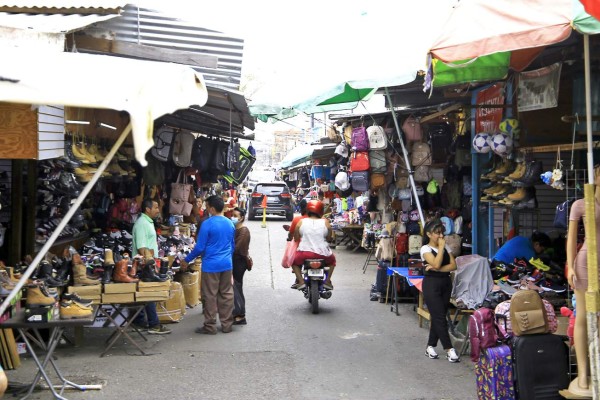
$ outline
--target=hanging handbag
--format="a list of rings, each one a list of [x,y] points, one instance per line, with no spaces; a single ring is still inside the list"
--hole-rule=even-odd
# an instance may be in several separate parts
[[[175,214],[189,216],[192,210],[193,206],[192,204],[188,203],[189,196],[192,189],[192,184],[187,184],[182,182],[183,178],[183,170],[181,170],[178,175],[177,181],[171,184],[171,194],[169,204],[169,214]]]
[[[556,206],[556,210],[553,225],[555,228],[566,229],[568,228],[569,211],[572,204],[574,200],[568,200]]]
[[[421,125],[417,119],[413,116],[409,116],[403,123],[401,128],[405,135],[407,141],[421,141],[423,137]]]

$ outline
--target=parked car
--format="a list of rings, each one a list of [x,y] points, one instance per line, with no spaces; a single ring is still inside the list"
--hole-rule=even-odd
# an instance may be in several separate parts
[[[265,182],[263,183],[257,183],[250,198],[248,206],[248,219],[253,220],[257,217],[262,216],[263,212],[262,202],[263,200],[263,196],[267,196],[267,214],[273,214],[287,217],[288,222],[293,220],[293,211],[292,196],[288,187],[284,182]]]

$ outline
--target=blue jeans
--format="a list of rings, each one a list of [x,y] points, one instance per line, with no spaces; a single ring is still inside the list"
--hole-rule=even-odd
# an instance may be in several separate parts
[[[136,325],[141,326],[145,326],[147,319],[147,324],[149,328],[155,327],[160,325],[158,315],[156,309],[156,303],[151,302],[146,304],[144,308],[138,315],[133,322]]]

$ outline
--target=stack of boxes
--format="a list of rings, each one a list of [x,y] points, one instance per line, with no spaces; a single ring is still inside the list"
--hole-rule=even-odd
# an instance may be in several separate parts
[[[146,301],[164,301],[169,299],[170,281],[168,280],[164,282],[148,282],[128,283],[112,283],[100,285],[88,286],[71,286],[67,289],[69,293],[77,293],[81,298],[93,301],[93,304],[130,303]]]

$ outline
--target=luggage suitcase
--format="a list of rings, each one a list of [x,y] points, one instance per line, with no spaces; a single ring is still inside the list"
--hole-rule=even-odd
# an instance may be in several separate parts
[[[570,382],[568,371],[569,354],[568,349],[561,336],[552,334],[539,334],[514,337],[513,342],[513,355],[515,387],[519,400],[547,400],[554,399],[558,400],[562,398],[558,391],[568,387]]]
[[[509,345],[500,345],[483,350],[478,361],[475,366],[476,380],[478,399],[493,400],[508,400],[515,399],[515,390],[513,382],[513,369],[511,351]]]

